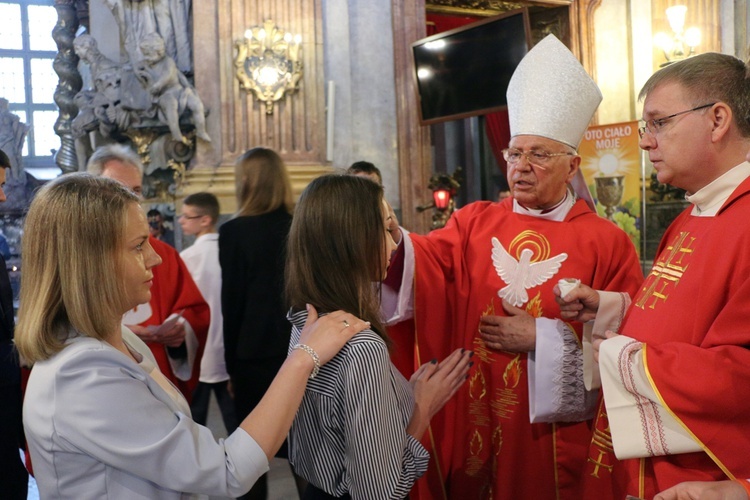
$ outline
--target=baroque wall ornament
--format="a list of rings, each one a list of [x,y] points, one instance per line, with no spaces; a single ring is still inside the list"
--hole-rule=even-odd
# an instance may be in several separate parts
[[[470,12],[479,11],[483,15],[493,15],[521,8],[528,5],[527,3],[502,1],[498,0],[429,0],[425,6],[428,11],[441,11],[443,10],[461,12]]]
[[[302,76],[301,43],[301,34],[294,35],[279,28],[271,19],[264,21],[263,26],[255,26],[246,30],[244,39],[235,41],[237,55],[235,62],[236,75],[241,87],[251,93],[260,101],[265,103],[267,115],[273,113],[274,103],[284,97],[285,93],[295,91]]]

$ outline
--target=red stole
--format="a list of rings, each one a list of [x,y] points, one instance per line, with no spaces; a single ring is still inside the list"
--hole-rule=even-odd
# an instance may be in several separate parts
[[[750,355],[750,229],[746,221],[750,210],[750,178],[739,186],[715,217],[693,217],[690,206],[673,222],[662,239],[655,264],[632,304],[620,333],[645,343],[647,371],[665,406],[679,419],[706,451],[702,452],[622,461],[614,465],[615,498],[622,498],[627,494],[647,498],[682,481],[719,480],[729,478],[750,478],[750,464],[746,456],[750,446]],[[596,427],[606,432],[606,418],[601,418]],[[643,422],[658,428],[659,422]]]
[[[551,290],[561,277],[575,277],[597,289],[634,293],[642,278],[636,253],[627,236],[610,222],[598,217],[580,200],[562,223],[512,213],[512,199],[499,204],[478,201],[456,212],[445,228],[423,236],[412,235],[416,255],[415,294],[416,359],[423,363],[434,358],[441,359],[459,346],[475,351],[475,363],[468,382],[434,419],[425,439],[434,456],[430,469],[412,493],[412,497],[429,498],[530,498],[580,498],[579,481],[591,433],[590,422],[571,424],[529,424],[526,354],[491,351],[485,347],[478,334],[479,319],[485,314],[505,315],[497,292],[505,286],[491,262],[492,237],[496,237],[510,254],[517,258],[525,247],[534,252],[533,261],[548,259],[564,252],[568,255],[556,276],[539,286],[528,290],[529,302],[523,306],[535,317],[558,318],[559,310]],[[580,333],[580,324],[573,324],[574,329]]]

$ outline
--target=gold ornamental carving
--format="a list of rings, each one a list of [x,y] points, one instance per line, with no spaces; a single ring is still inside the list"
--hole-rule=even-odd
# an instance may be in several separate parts
[[[241,87],[251,93],[260,101],[265,103],[267,114],[273,114],[274,103],[282,98],[286,93],[296,91],[302,77],[301,34],[294,35],[280,28],[271,20],[266,20],[262,26],[255,26],[246,30],[244,39],[235,41],[236,57],[234,64],[237,78]]]
[[[505,12],[518,9],[528,5],[520,2],[510,2],[494,0],[431,0],[426,3],[425,7],[428,12],[432,12],[456,14],[468,14],[486,16],[493,16]]]

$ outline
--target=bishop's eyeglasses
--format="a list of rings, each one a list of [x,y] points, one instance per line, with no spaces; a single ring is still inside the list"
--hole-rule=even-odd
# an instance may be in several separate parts
[[[703,105],[673,114],[665,117],[653,119],[645,121],[645,126],[638,128],[639,139],[643,137],[647,131],[652,137],[653,137],[660,132],[667,121],[678,116],[710,107],[716,104],[716,102]]]
[[[521,157],[525,157],[529,164],[543,169],[550,164],[552,158],[562,156],[576,156],[576,153],[565,152],[561,153],[551,153],[541,150],[533,150],[526,152],[513,148],[505,148],[502,152],[504,158],[508,165],[514,167],[520,162]]]

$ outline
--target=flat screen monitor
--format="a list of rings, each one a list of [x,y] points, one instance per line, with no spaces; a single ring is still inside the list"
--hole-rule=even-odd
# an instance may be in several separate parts
[[[412,44],[415,66],[421,123],[427,124],[468,117],[498,110],[506,106],[506,90],[513,72],[530,47],[528,10],[523,8],[422,39]]]

